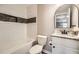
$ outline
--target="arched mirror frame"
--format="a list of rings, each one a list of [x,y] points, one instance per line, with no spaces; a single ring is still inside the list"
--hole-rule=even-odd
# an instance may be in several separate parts
[[[72,24],[72,9],[70,9],[70,29],[73,25]],[[55,26],[56,23],[55,21],[56,21],[55,17],[56,13],[57,10],[64,5],[67,5],[65,4],[62,5],[58,8],[57,9],[55,12],[54,17],[54,28],[56,28],[56,24]],[[78,6],[74,4],[69,4],[76,7],[78,11],[78,28],[79,26],[79,7]]]

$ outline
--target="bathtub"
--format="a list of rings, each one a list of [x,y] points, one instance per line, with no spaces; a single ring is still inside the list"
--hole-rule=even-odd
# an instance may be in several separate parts
[[[16,54],[24,53],[28,53],[28,52],[32,45],[33,41],[36,41],[30,36],[29,38],[29,34],[27,31],[28,27],[27,29],[27,24],[22,23],[8,22],[0,21],[0,54],[13,54],[18,53]],[[30,33],[32,33],[32,30],[30,30],[31,32]],[[33,32],[35,33],[34,30]],[[30,27],[30,26],[29,25],[29,27]],[[33,36],[33,35],[32,34],[32,36]]]
[[[6,46],[3,46],[4,48],[3,47],[1,51],[0,49],[0,54],[28,54],[29,53],[29,49],[32,47],[32,43],[36,40],[33,40],[29,41],[26,43],[17,44],[17,45],[10,47],[12,48],[7,48],[7,43]],[[13,43],[11,44],[10,42],[10,46],[14,44]]]
[[[28,37],[27,26],[27,24],[22,23],[8,22],[0,21],[0,54],[7,54],[18,53],[16,54],[21,53],[27,53],[31,47],[34,40],[32,37]],[[30,38],[31,38],[31,39],[30,40]]]

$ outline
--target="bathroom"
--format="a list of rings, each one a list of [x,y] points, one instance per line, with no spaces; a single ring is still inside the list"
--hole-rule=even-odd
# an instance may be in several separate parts
[[[79,20],[78,22],[79,15],[78,17],[79,9],[78,11],[79,7],[79,4],[0,4],[0,47],[1,45],[0,50],[0,54],[78,54],[79,52],[78,44],[79,34],[78,35],[79,31]],[[63,18],[64,17],[66,18]]]
[[[0,59],[79,59],[79,27],[79,0],[0,0]]]

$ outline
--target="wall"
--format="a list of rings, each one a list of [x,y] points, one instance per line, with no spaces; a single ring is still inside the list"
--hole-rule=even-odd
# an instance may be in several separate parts
[[[26,18],[29,19],[27,18],[37,17],[37,5],[35,4],[31,5],[33,4],[1,4],[0,7],[0,12],[3,13],[15,16]],[[36,30],[37,32],[36,28],[37,30],[36,25],[37,27],[36,23],[29,23],[31,24],[27,24],[27,32],[26,33],[28,34],[28,38],[30,38],[35,36],[36,38],[35,34],[36,36]]]
[[[25,4],[26,5],[22,4],[1,4],[0,7],[0,12],[3,13],[4,13],[16,16],[20,17],[27,18],[27,6],[29,5]]]
[[[27,35],[28,33],[27,37],[29,38],[36,39],[37,31],[37,22],[35,23],[31,23],[27,24]],[[35,4],[31,5],[27,8],[27,18],[37,17],[37,5]],[[36,18],[36,20],[37,20],[37,19]]]
[[[0,53],[10,48],[15,47],[17,46],[15,45],[19,45],[20,46],[27,43],[30,39],[28,38],[33,38],[31,39],[35,38],[34,39],[36,38],[37,30],[37,23],[33,23],[25,24],[21,23],[7,22],[0,21],[0,44],[1,48],[0,49]],[[0,13],[4,13],[15,16],[27,18],[36,17],[37,15],[37,6],[35,5],[15,5],[17,4],[13,5],[9,5],[4,4],[0,5]]]
[[[14,47],[22,45],[28,42],[30,40],[26,39],[27,38],[27,34],[26,33],[27,29],[26,24],[16,23],[10,22],[6,22],[0,21],[0,53],[12,48],[14,48]]]
[[[76,6],[73,6],[72,9],[72,25],[76,25],[78,28],[78,10]]]
[[[27,18],[36,17],[37,17],[37,4],[33,4],[27,7]]]
[[[45,4],[47,5],[43,4],[45,5],[38,5],[38,7],[37,14],[38,12],[37,17],[37,31],[38,29],[37,33],[43,35],[51,35],[53,33],[54,29],[54,14],[57,8],[63,4],[58,5],[52,4]]]

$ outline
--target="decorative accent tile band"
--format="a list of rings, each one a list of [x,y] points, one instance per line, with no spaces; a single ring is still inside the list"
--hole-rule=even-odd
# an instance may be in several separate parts
[[[27,19],[20,17],[18,17],[6,14],[2,13],[0,13],[0,21],[4,21],[11,22],[24,23],[35,23],[36,21],[36,17],[34,17]]]

